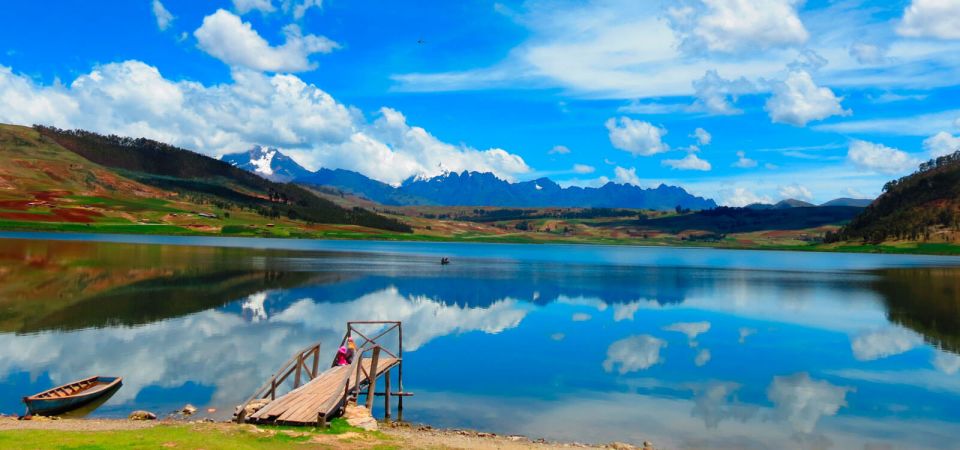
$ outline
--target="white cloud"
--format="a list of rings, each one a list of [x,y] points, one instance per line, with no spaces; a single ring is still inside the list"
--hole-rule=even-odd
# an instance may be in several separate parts
[[[905,9],[903,17],[896,30],[899,35],[910,37],[929,37],[941,39],[960,39],[960,3],[955,0],[912,0],[911,4]]]
[[[682,333],[686,335],[689,342],[693,343],[699,335],[707,332],[711,327],[710,322],[704,321],[699,322],[679,322],[663,327],[664,330],[669,331],[673,331]]]
[[[935,135],[928,138],[923,141],[923,146],[925,150],[929,152],[930,156],[933,158],[946,155],[951,154],[960,149],[960,136],[955,136],[949,133],[941,131]]]
[[[547,153],[552,154],[568,154],[572,151],[569,148],[563,145],[556,145]]]
[[[743,207],[751,204],[758,203],[770,204],[773,203],[773,199],[769,196],[765,195],[759,195],[749,189],[742,187],[734,187],[736,188],[721,191],[721,198],[720,203],[725,206],[738,207]]]
[[[625,105],[618,107],[617,112],[623,113],[647,115],[664,114],[670,114],[689,111],[690,107],[686,104],[682,103],[667,103],[645,102],[635,98]]]
[[[774,413],[779,418],[787,421],[796,432],[808,434],[813,432],[819,419],[824,416],[833,416],[843,407],[847,405],[845,397],[851,388],[832,385],[828,382],[814,380],[806,373],[800,373],[789,376],[776,376],[767,390],[767,396],[775,405]]]
[[[768,0],[760,2],[737,0],[699,0],[668,9],[667,18],[679,39],[681,48],[690,53],[712,52],[729,53],[736,53],[803,44],[808,39],[809,35],[798,15],[797,8],[802,4],[802,0]]]
[[[530,170],[521,157],[496,148],[484,150],[441,142],[422,128],[408,125],[403,114],[388,108],[381,109],[375,122],[368,122],[359,111],[338,102],[327,93],[293,75],[268,75],[246,71],[233,71],[234,82],[207,87],[195,82],[167,80],[154,68],[137,60],[99,66],[66,85],[43,86],[0,65],[0,102],[7,107],[0,109],[0,121],[17,124],[47,124],[65,128],[81,128],[99,132],[154,139],[215,156],[244,150],[258,144],[281,149],[309,168],[337,167],[355,170],[382,181],[396,184],[413,175],[433,176],[448,170],[489,171],[506,180]]]
[[[758,88],[744,77],[734,80],[723,79],[716,70],[708,70],[703,77],[695,80],[692,83],[696,100],[692,107],[694,109],[717,115],[733,115],[742,113],[742,111],[734,106],[740,95],[755,92]]]
[[[738,329],[738,344],[745,344],[746,338],[752,335],[757,333],[756,329],[746,327],[742,327]]]
[[[667,134],[667,130],[644,121],[631,119],[627,117],[621,117],[618,119],[610,118],[605,123],[611,143],[615,148],[626,151],[634,155],[648,156],[668,151],[669,147],[662,141],[662,137]]]
[[[877,45],[858,42],[850,46],[848,54],[861,64],[877,64],[885,61],[887,49]]]
[[[960,355],[943,351],[936,351],[932,362],[934,367],[943,373],[949,375],[953,375],[960,371]]]
[[[272,3],[272,0],[232,0],[234,7],[238,13],[242,15],[254,10],[258,10],[264,13],[269,13],[275,11],[276,9]]]
[[[711,359],[711,352],[707,349],[703,349],[699,351],[695,357],[694,362],[697,367],[701,367],[708,363]]]
[[[153,0],[152,5],[152,10],[156,20],[158,28],[162,31],[166,30],[174,19],[174,17],[163,5],[160,0]]]
[[[282,6],[284,11],[292,14],[294,18],[298,20],[301,19],[310,8],[322,8],[323,4],[323,0],[283,0]]]
[[[903,151],[880,144],[859,140],[852,140],[848,150],[847,159],[857,167],[875,172],[886,174],[895,174],[910,171],[920,162]]]
[[[746,157],[745,151],[737,151],[736,154],[738,158],[736,162],[732,164],[733,167],[744,168],[751,168],[757,166],[757,161]]]
[[[575,173],[582,174],[587,174],[595,172],[595,167],[589,165],[581,164],[574,164],[573,169],[572,169]]]
[[[809,201],[813,200],[813,195],[808,188],[795,183],[790,185],[780,187],[779,192],[780,196],[785,199],[795,199]]]
[[[923,337],[908,329],[897,327],[889,327],[877,330],[861,333],[851,341],[851,347],[855,358],[860,361],[866,361],[884,358],[906,352],[923,344]]]
[[[620,375],[646,369],[660,363],[660,350],[668,345],[666,341],[646,334],[628,337],[614,342],[607,348],[607,356],[603,363],[603,367],[606,372],[612,372],[618,366],[617,370]]]
[[[829,88],[817,86],[808,72],[804,71],[793,71],[788,76],[785,81],[774,84],[773,93],[765,105],[765,109],[774,123],[784,123],[796,126],[804,126],[811,121],[821,120],[834,115],[846,116],[851,114],[850,110],[845,110],[841,105],[842,97],[837,97]]]
[[[575,322],[581,322],[588,321],[592,319],[592,315],[585,313],[575,313],[571,316],[571,320]]]
[[[636,169],[632,167],[628,169],[618,166],[614,168],[615,176],[614,181],[621,184],[628,184],[637,186],[641,186],[641,181],[636,173]]]
[[[690,153],[681,159],[667,159],[662,161],[662,165],[670,167],[673,169],[685,170],[710,171],[712,167],[708,161],[701,159],[694,153]]]
[[[709,145],[712,140],[712,135],[703,128],[698,127],[691,136],[697,140],[698,144],[702,146]]]
[[[933,113],[929,113],[903,117],[854,121],[846,121],[837,123],[816,125],[811,128],[819,131],[829,131],[846,134],[855,133],[863,133],[887,135],[914,136],[928,136],[932,135],[956,125],[960,111],[955,109]]]
[[[244,68],[260,71],[283,72],[295,72],[313,70],[317,64],[309,62],[309,56],[316,53],[328,53],[338,48],[338,44],[326,37],[313,35],[303,35],[296,25],[284,26],[285,44],[276,47],[272,46],[254,30],[249,22],[244,22],[237,16],[225,10],[221,9],[205,17],[202,24],[194,33],[200,48],[212,56],[235,68]]]
[[[627,320],[633,321],[637,311],[644,305],[640,300],[628,303],[616,303],[613,305],[614,321],[617,322]]]

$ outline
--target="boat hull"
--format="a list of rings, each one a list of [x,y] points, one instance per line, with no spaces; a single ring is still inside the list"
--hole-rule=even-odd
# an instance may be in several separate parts
[[[96,377],[99,384],[100,388],[81,391],[75,394],[54,398],[47,398],[41,397],[46,393],[54,391],[61,387],[55,388],[40,394],[23,398],[29,414],[34,415],[54,415],[64,413],[79,408],[105,396],[109,396],[122,386],[122,380],[117,377]]]

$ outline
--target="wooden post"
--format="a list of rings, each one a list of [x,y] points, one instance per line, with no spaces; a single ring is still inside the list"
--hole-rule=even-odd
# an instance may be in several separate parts
[[[403,342],[402,323],[398,321],[398,332],[399,348],[398,355],[400,360],[398,367],[398,380],[399,392],[403,393],[404,391],[402,373],[403,375]],[[398,420],[403,422],[403,396],[398,396]]]
[[[303,363],[303,353],[299,353],[297,359],[296,372],[295,377],[294,390],[300,386],[301,378],[301,367]]]
[[[384,382],[385,384],[384,407],[384,414],[386,419],[390,419],[391,415],[390,399],[391,393],[391,374],[389,369],[385,373],[385,378]]]
[[[271,378],[271,387],[270,391],[271,401],[275,400],[276,386],[276,377]]]
[[[319,356],[320,345],[318,344],[314,349],[314,356],[312,368],[312,373],[311,378],[316,378],[318,374],[318,370]]]
[[[373,349],[372,361],[370,371],[368,377],[368,386],[366,404],[368,411],[372,411],[377,375],[377,371],[378,361],[381,349],[380,346],[375,346]]]

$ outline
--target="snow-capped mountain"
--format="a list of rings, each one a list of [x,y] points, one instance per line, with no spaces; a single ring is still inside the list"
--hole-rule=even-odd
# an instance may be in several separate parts
[[[242,153],[223,155],[222,160],[242,169],[249,171],[276,182],[290,182],[297,178],[304,177],[312,173],[300,165],[295,161],[275,148],[266,148],[258,145],[247,151]]]

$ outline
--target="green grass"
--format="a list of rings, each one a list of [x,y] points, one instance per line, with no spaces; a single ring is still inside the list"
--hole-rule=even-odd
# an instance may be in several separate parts
[[[159,224],[145,224],[141,225],[128,223],[91,223],[87,224],[79,223],[47,222],[32,222],[0,220],[0,230],[15,231],[75,232],[86,233],[144,234],[151,235],[195,235],[202,234],[189,229],[173,225]]]
[[[391,438],[379,432],[367,432],[350,426],[342,419],[335,419],[327,429],[288,427],[258,426],[262,430],[269,430],[275,433],[254,433],[250,427],[235,425],[189,424],[162,425],[136,430],[96,431],[18,430],[0,431],[0,449],[51,449],[76,450],[113,449],[202,448],[207,450],[224,449],[297,449],[324,448],[322,444],[309,445],[312,438],[318,434],[333,435],[354,432],[375,438],[368,447],[383,449],[393,448],[390,443]]]
[[[152,211],[168,213],[182,213],[182,210],[165,206],[169,203],[166,200],[154,198],[120,199],[89,196],[69,196],[65,198],[71,199],[81,204],[93,205],[132,212],[147,211]]]

